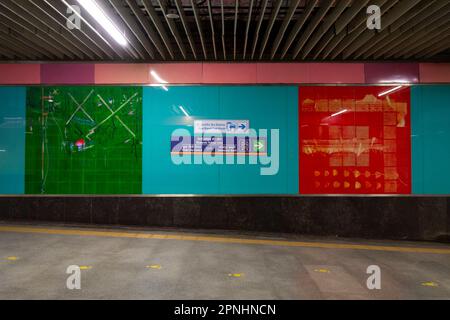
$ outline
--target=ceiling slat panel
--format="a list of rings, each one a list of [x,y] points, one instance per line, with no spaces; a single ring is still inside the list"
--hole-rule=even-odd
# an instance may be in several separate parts
[[[171,32],[176,43],[177,44],[184,59],[186,59],[187,55],[186,50],[181,37],[173,20],[168,17],[168,12],[167,12],[163,2],[161,0],[157,0],[158,3],[163,15],[166,22],[169,27],[169,29]]]
[[[117,12],[128,27],[129,31],[127,37],[131,44],[139,54],[142,59],[146,59],[146,55],[143,49],[147,52],[150,57],[154,59],[155,55],[154,51],[149,41],[142,30],[139,28],[138,23],[135,18],[131,16],[130,11],[125,8],[120,0],[109,0],[113,7]]]
[[[175,0],[176,5],[179,13],[182,24],[190,46],[195,60],[197,60],[197,54],[194,41],[193,38],[187,19],[181,0]]]
[[[433,9],[433,5],[437,4],[437,2],[429,1],[431,2],[422,2],[420,6],[415,9],[417,10],[412,10],[401,19],[397,20],[395,23],[390,26],[389,30],[376,34],[374,38],[368,43],[367,43],[361,48],[356,51],[353,58],[357,59],[368,52],[375,47],[379,47],[378,45],[381,41],[385,42],[393,34],[398,34],[401,29],[400,29],[403,25],[407,28],[411,25],[415,25],[417,20],[417,15],[420,19],[421,16],[425,15]]]
[[[149,20],[144,15],[142,11],[134,0],[125,0],[133,13],[136,17],[140,24],[141,24],[150,40],[156,48],[159,53],[164,60],[168,59],[167,58],[166,52],[158,34],[156,30],[151,25]]]
[[[318,0],[312,0],[308,2],[308,4],[300,18],[298,19],[289,35],[285,45],[284,46],[282,51],[281,58],[282,59],[284,58],[295,39],[300,31],[303,27],[316,6],[318,2]],[[275,52],[276,54],[276,50],[274,50]]]
[[[124,61],[135,62],[220,60],[225,61],[266,61],[290,61],[294,59],[313,61],[382,61],[396,59],[402,61],[450,61],[450,48],[438,42],[447,40],[446,30],[450,27],[450,3],[446,0],[93,0],[123,35],[127,42],[122,44],[81,5],[81,28],[73,28],[74,13],[67,10],[80,3],[75,0],[0,0],[0,38],[2,49],[1,60],[62,61]],[[381,7],[381,30],[369,30],[366,24],[369,4]]]

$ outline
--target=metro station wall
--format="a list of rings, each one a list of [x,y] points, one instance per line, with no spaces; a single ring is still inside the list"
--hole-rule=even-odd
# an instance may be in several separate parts
[[[298,190],[298,155],[297,122],[298,88],[294,86],[179,86],[170,88],[166,91],[159,87],[144,87],[143,154],[143,194],[161,193],[166,194],[296,194]],[[260,175],[261,165],[249,164],[249,156],[241,156],[247,164],[194,164],[184,164],[176,165],[172,162],[169,147],[171,134],[176,129],[186,129],[193,135],[193,124],[196,119],[215,119],[248,120],[253,130],[267,129],[270,137],[270,129],[279,129],[279,139],[280,143],[278,172],[273,175]],[[191,157],[193,163],[195,158],[202,159],[200,154]],[[268,144],[270,155],[272,150]]]
[[[232,86],[170,86],[168,92],[159,87],[126,86],[72,86],[0,87],[0,194],[293,194],[427,194],[450,195],[450,121],[450,85],[415,85],[380,98],[378,94],[388,88],[377,86]],[[260,176],[261,165],[173,165],[170,156],[170,136],[175,128],[184,128],[191,132],[194,119],[247,119],[253,129],[280,129],[280,159],[278,175]],[[183,106],[188,113],[188,118],[178,106]],[[342,108],[347,110],[343,113],[335,116]]]

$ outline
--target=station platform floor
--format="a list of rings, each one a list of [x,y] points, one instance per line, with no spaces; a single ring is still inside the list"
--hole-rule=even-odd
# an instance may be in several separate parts
[[[433,299],[450,299],[450,244],[414,242],[372,241],[352,239],[318,238],[281,235],[210,231],[96,227],[79,225],[35,224],[0,222],[0,299],[226,299]],[[68,277],[67,268],[72,265],[78,266],[80,270],[80,289],[69,290],[66,285]],[[368,266],[379,266],[381,289],[368,289]]]

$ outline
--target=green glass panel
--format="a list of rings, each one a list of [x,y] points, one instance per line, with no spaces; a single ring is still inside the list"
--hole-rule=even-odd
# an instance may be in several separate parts
[[[86,87],[30,87],[27,92],[26,155],[26,170],[25,193],[30,194],[141,194],[142,185],[142,87]]]

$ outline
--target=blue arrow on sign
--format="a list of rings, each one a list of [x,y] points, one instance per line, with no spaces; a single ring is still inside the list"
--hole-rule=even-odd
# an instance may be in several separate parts
[[[246,128],[245,124],[240,124],[239,127],[240,129],[244,130]]]

